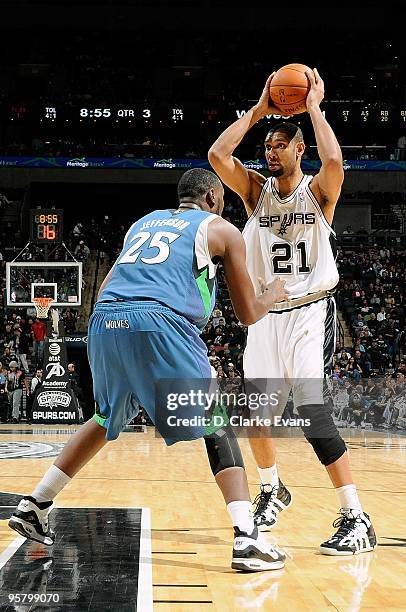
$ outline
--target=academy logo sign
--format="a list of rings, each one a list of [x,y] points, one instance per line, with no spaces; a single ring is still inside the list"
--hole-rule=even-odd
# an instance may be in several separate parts
[[[66,371],[64,367],[59,363],[47,363],[46,368],[47,374],[45,380],[51,379],[53,377],[60,377],[64,376]]]
[[[78,402],[71,388],[69,376],[67,369],[67,360],[66,349],[64,338],[53,338],[45,341],[44,362],[45,377],[39,390],[35,397],[32,412],[32,421],[35,423],[63,423],[65,424],[78,422]]]

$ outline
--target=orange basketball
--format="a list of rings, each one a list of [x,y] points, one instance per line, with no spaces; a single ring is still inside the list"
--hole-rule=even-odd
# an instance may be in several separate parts
[[[298,114],[306,112],[306,98],[310,88],[310,84],[305,73],[306,70],[311,70],[306,65],[295,63],[282,66],[276,73],[272,79],[270,87],[270,96],[274,104],[286,115]]]

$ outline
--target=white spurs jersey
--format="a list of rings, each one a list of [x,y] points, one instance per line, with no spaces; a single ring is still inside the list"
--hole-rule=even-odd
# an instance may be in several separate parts
[[[281,198],[276,190],[274,177],[267,179],[262,189],[256,208],[246,224],[243,234],[247,250],[246,262],[248,271],[258,294],[261,293],[257,277],[262,277],[268,283],[278,277],[286,281],[289,298],[296,298],[320,291],[333,289],[338,282],[339,277],[331,242],[335,240],[335,233],[327,222],[319,205],[309,186],[313,177],[305,174],[302,180],[292,194],[285,198]]]

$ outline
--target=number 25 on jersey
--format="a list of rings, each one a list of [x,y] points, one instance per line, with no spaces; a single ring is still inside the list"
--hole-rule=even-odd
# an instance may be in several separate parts
[[[150,232],[140,232],[136,234],[131,238],[129,247],[117,262],[118,265],[127,263],[135,264],[141,254],[150,249],[158,249],[158,252],[149,257],[144,256],[139,259],[146,264],[158,264],[167,260],[170,254],[170,244],[180,237],[180,234],[164,231],[160,231],[153,234],[152,237]]]

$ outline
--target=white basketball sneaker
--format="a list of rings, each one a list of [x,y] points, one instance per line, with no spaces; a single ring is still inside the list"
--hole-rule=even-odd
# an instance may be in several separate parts
[[[319,548],[321,553],[327,555],[354,555],[371,551],[377,546],[377,541],[375,532],[369,517],[366,513],[362,513],[355,515],[352,512],[341,509],[339,518],[334,521],[333,527],[338,528],[334,535],[328,540],[322,543]]]
[[[270,570],[275,570],[283,568],[285,564],[285,557],[284,553],[269,544],[263,535],[259,532],[256,526],[251,534],[241,531],[238,527],[234,527],[234,538],[233,555],[231,567],[235,569],[250,572],[254,572]]]
[[[47,502],[39,503],[33,497],[27,496],[20,501],[15,511],[12,515],[8,523],[9,527],[25,537],[35,541],[40,542],[48,546],[53,545],[55,538],[55,534],[50,528],[48,522],[48,516],[52,508],[53,502]]]

